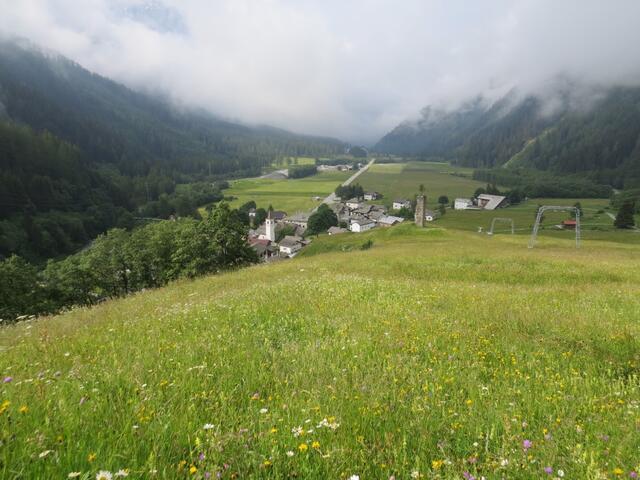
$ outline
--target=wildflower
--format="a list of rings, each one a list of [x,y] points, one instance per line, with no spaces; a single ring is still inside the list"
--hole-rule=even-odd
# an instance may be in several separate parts
[[[305,433],[304,429],[300,426],[292,428],[292,432],[295,438],[305,435],[303,434]]]
[[[266,408],[262,408],[261,410],[260,408],[260,413],[262,414],[266,414],[268,411],[268,409]]]
[[[613,469],[613,474],[617,476],[621,476],[624,472],[621,468],[618,467]]]
[[[544,472],[548,474],[552,474],[553,472],[553,468],[549,466],[548,466],[544,468]]]
[[[123,478],[128,476],[129,474],[128,470],[124,469],[120,469],[115,473],[115,477]]]
[[[288,457],[292,457],[294,456],[294,452],[290,450],[286,452],[286,456]]]
[[[50,454],[51,452],[52,454],[52,450],[45,450],[39,454],[39,458],[44,458]]]
[[[200,453],[198,459],[199,457],[199,461],[201,461],[201,462],[205,460],[205,455],[204,453]]]
[[[20,413],[22,414],[26,414],[29,410],[27,406],[26,405],[22,405],[19,410]]]
[[[206,423],[203,427],[204,430],[210,430],[214,428],[214,425],[210,423]]]
[[[418,470],[413,470],[410,475],[412,479],[418,479],[420,476],[420,474]]]
[[[81,472],[70,472],[67,477],[68,478],[72,479],[73,478],[77,478],[81,476]]]
[[[319,449],[320,447],[320,443],[318,441],[314,441],[312,444],[312,448],[315,449]]]
[[[466,471],[462,473],[465,480],[475,480],[475,477],[468,472]]]
[[[189,471],[189,473],[193,475],[194,474],[197,472],[197,467],[196,469],[195,465],[191,465]]]
[[[301,443],[298,447],[298,448],[300,452],[304,452],[308,450],[308,445],[305,443]]]
[[[359,475],[354,475],[356,474],[352,475],[351,475],[348,480],[360,480],[360,479]]]
[[[508,466],[509,462],[508,459],[502,459],[500,463],[501,466],[504,467]]]
[[[10,401],[6,400],[0,405],[0,414],[3,414],[9,407],[11,403]]]
[[[273,463],[269,460],[265,460],[263,463],[263,466],[266,468],[270,467],[272,464]]]
[[[438,470],[439,469],[443,466],[444,462],[445,461],[439,460],[433,460],[432,463],[432,467],[434,470]]]
[[[83,396],[83,398],[82,396],[79,402],[79,405],[83,405],[86,402],[87,398]]]
[[[557,476],[561,478],[564,477],[565,473],[563,470],[559,469],[557,472]]]
[[[533,444],[530,440],[526,439],[523,442],[523,447],[525,451],[529,449],[533,446]]]
[[[637,479],[639,476],[637,472],[636,471],[632,471],[629,473],[629,477],[633,479]]]
[[[278,429],[274,427],[272,429],[271,427],[270,433],[274,434],[277,433]]]
[[[96,480],[112,480],[113,477],[110,471],[106,471],[102,470],[103,471],[99,471],[96,476]]]
[[[471,406],[473,402],[471,399],[467,399],[465,403],[466,403],[467,406]]]
[[[4,378],[3,383],[8,383],[12,382],[13,378],[14,377],[8,376]]]
[[[87,459],[89,462],[93,462],[96,458],[97,457],[96,453],[90,453],[87,458]]]

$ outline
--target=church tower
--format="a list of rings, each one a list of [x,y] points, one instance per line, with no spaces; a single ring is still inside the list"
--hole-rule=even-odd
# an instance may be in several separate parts
[[[425,217],[425,206],[426,200],[424,194],[419,194],[416,199],[415,218],[415,222],[416,226],[420,227],[424,227]]]
[[[273,219],[271,210],[269,210],[268,213],[267,217],[265,221],[265,233],[266,239],[267,239],[272,242],[275,242],[276,237],[275,232],[275,220]]]

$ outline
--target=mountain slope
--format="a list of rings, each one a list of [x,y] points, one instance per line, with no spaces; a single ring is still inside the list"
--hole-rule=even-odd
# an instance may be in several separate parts
[[[640,182],[640,88],[613,88],[592,99],[588,107],[571,104],[568,94],[561,94],[559,105],[550,110],[543,99],[530,97],[518,101],[511,95],[491,105],[476,101],[471,109],[466,106],[453,112],[440,113],[434,120],[428,108],[420,121],[401,125],[381,139],[376,146],[376,151],[417,156],[440,156],[470,167],[516,166],[546,170],[559,173],[584,173],[601,182],[619,187],[632,186]]]
[[[373,238],[374,247],[366,251],[343,252],[338,243],[355,241],[353,236],[318,239],[335,245],[334,252],[175,284],[95,307],[0,329],[0,372],[11,379],[0,385],[2,434],[0,477],[65,478],[71,472],[81,472],[82,478],[95,478],[98,471],[128,469],[131,477],[181,478],[273,478],[407,478],[422,475],[426,478],[541,478],[546,466],[574,478],[605,478],[616,467],[627,476],[637,466],[638,372],[640,275],[638,246],[586,241],[581,251],[571,241],[546,238],[539,249],[527,250],[526,239],[402,226],[365,233],[360,239]]]
[[[279,154],[319,155],[343,151],[343,144],[335,140],[296,135],[280,130],[256,129],[224,121],[203,112],[179,112],[160,100],[134,92],[112,81],[89,72],[78,65],[58,55],[43,52],[17,42],[1,41],[0,46],[0,100],[9,118],[29,125],[37,131],[47,130],[64,140],[78,145],[92,161],[112,163],[121,171],[130,174],[146,174],[150,168],[164,167],[190,173],[207,171],[211,160],[214,173],[225,173],[258,168]]]

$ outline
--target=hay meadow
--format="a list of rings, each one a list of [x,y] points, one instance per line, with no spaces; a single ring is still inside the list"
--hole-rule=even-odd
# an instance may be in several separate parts
[[[537,249],[527,250],[525,236],[486,236],[443,228],[403,226],[363,234],[318,238],[305,254],[293,260],[175,284],[96,306],[0,329],[0,478],[96,478],[99,473],[132,478],[489,479],[569,478],[576,479],[634,478],[640,467],[640,247],[637,243],[588,240],[576,251],[570,238],[545,237]],[[361,242],[371,238],[374,247],[361,251]]]

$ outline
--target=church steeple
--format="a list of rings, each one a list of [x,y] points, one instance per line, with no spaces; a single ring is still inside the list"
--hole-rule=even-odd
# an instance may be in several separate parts
[[[275,221],[272,216],[272,212],[269,208],[265,223],[265,235],[268,240],[274,243],[276,238],[275,233]]]

